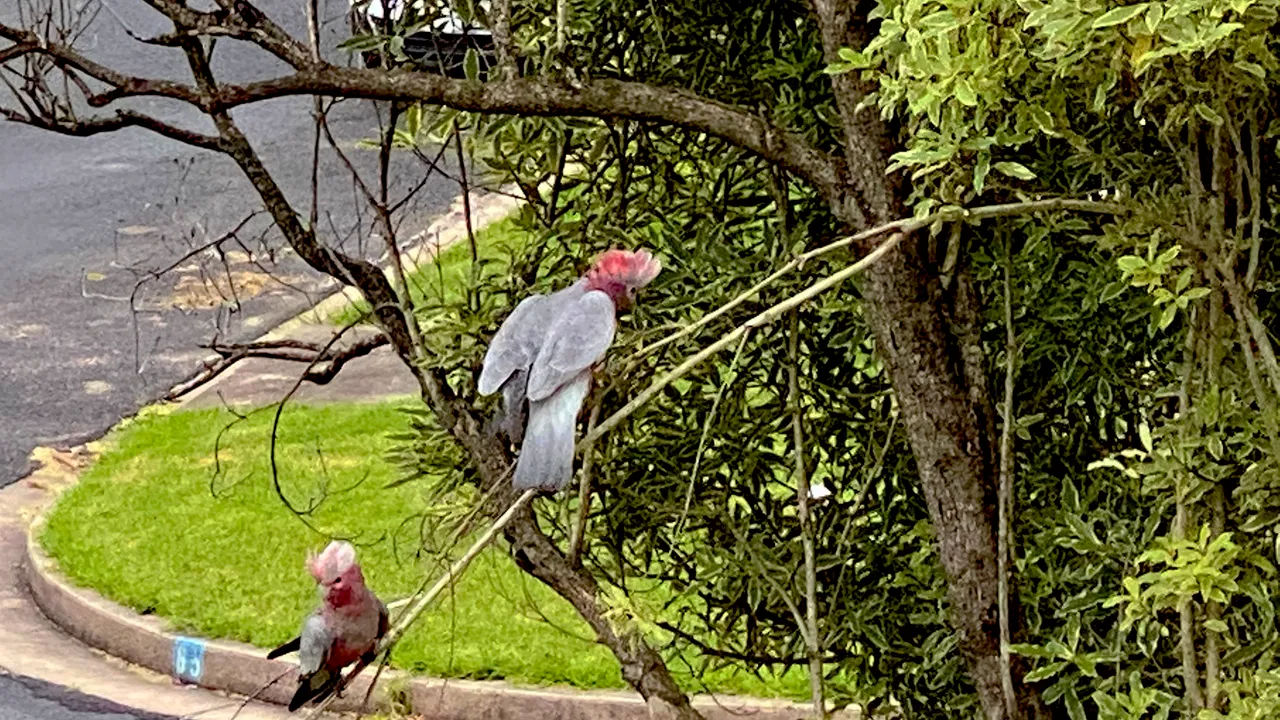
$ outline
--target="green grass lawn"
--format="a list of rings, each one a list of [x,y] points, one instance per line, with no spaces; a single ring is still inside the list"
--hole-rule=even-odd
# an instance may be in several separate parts
[[[321,548],[330,533],[354,538],[370,585],[386,599],[406,596],[428,575],[439,576],[433,564],[413,558],[420,523],[412,519],[425,509],[423,481],[386,488],[399,471],[384,459],[393,442],[386,436],[408,429],[403,402],[353,406],[291,407],[283,417],[278,455],[282,490],[294,505],[306,509],[315,497],[329,498],[301,519],[286,509],[272,485],[268,456],[271,411],[259,412],[223,435],[218,466],[214,460],[215,440],[233,416],[223,409],[147,415],[113,432],[103,457],[58,501],[41,541],[75,583],[95,588],[124,605],[169,619],[180,631],[271,646],[290,638],[317,597],[303,564],[307,550]],[[521,684],[567,684],[585,688],[623,688],[618,666],[608,650],[589,641],[590,631],[567,603],[514,566],[504,547],[496,546],[480,557],[450,595],[426,614],[394,650],[394,665],[442,677],[509,680]],[[799,698],[807,696],[807,681],[802,671],[762,680],[748,672],[722,668],[695,681],[678,659],[670,664],[688,689]]]

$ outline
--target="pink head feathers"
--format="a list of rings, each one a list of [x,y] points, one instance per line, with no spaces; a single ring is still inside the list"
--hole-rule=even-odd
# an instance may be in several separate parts
[[[611,249],[598,257],[592,267],[585,275],[589,289],[607,292],[616,302],[622,299],[630,300],[636,290],[649,284],[661,271],[661,262],[646,250],[641,249],[634,252],[620,249]]]
[[[319,555],[309,554],[307,565],[309,571],[318,584],[327,604],[336,607],[348,606],[363,594],[364,580],[360,566],[356,561],[355,549],[351,544],[341,541],[332,541]]]
[[[353,569],[358,573],[360,568],[356,562],[355,548],[350,544],[342,541],[332,541],[318,556],[313,553],[309,554],[307,565],[309,571],[318,584],[328,585],[339,579],[350,575]]]

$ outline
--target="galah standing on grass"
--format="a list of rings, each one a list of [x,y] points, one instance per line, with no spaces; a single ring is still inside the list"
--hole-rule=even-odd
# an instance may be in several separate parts
[[[637,290],[649,284],[661,271],[661,262],[644,249],[634,252],[615,249],[603,253],[583,277],[568,287],[547,296],[536,294],[521,301],[495,334],[485,357],[477,389],[482,396],[502,390],[505,416],[498,424],[514,442],[521,444],[513,481],[515,488],[556,491],[571,480],[577,416],[590,388],[592,367],[603,359],[615,336],[617,310],[631,307]],[[529,401],[527,428],[524,422],[524,399]]]
[[[353,548],[348,542],[333,541],[317,557],[313,554],[308,557],[307,568],[317,583],[322,599],[320,606],[305,619],[299,636],[270,652],[267,657],[272,659],[297,650],[299,657],[299,685],[289,704],[289,711],[295,711],[308,701],[320,702],[332,692],[341,678],[343,668],[361,659],[372,660],[378,641],[388,630],[388,612],[385,606],[366,585]]]

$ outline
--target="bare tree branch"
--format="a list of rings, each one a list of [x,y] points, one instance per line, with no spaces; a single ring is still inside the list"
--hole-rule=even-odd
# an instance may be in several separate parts
[[[29,55],[38,55],[49,58],[57,67],[64,70],[73,69],[111,87],[110,91],[88,97],[87,101],[91,106],[102,107],[119,98],[135,96],[151,96],[169,98],[200,106],[200,95],[188,86],[165,80],[134,77],[117,71],[90,60],[70,47],[40,36],[34,32],[0,23],[0,38],[13,42],[15,46],[0,51],[8,55],[6,62]]]
[[[41,117],[0,108],[0,116],[10,121],[70,136],[87,137],[103,133],[113,132],[129,127],[139,127],[188,145],[214,151],[220,150],[220,142],[218,138],[187,130],[131,110],[118,110],[114,115],[84,119]]]
[[[518,78],[481,84],[434,75],[399,70],[387,71],[325,66],[243,86],[223,85],[218,92],[213,109],[225,109],[282,96],[312,94],[372,99],[414,101],[485,113],[508,113],[526,116],[586,116],[658,121],[721,137],[778,164],[805,179],[830,198],[838,194],[839,179],[837,161],[797,137],[741,109],[679,89],[658,87],[640,82],[599,79],[574,87],[542,79]]]
[[[216,342],[200,345],[220,355],[219,359],[206,362],[202,371],[195,377],[174,388],[165,396],[165,400],[176,400],[212,380],[240,361],[251,358],[272,359],[303,363],[311,365],[302,376],[302,380],[319,385],[326,384],[333,379],[347,362],[367,355],[378,348],[389,345],[389,338],[383,334],[377,334],[339,348],[328,348],[314,343],[292,340],[270,341],[240,344],[222,344]]]
[[[211,13],[191,9],[184,0],[143,0],[174,23],[175,31],[146,41],[153,44],[181,47],[184,38],[199,37],[228,37],[257,45],[294,67],[303,67],[319,59],[312,56],[306,45],[294,38],[247,2],[218,2],[220,9]]]

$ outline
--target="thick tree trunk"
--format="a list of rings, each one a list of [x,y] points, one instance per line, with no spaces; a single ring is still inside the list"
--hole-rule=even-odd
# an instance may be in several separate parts
[[[868,275],[863,289],[871,306],[871,319],[880,353],[890,374],[914,454],[922,488],[933,524],[940,559],[948,578],[951,617],[972,681],[988,718],[1005,718],[999,656],[997,539],[995,532],[996,467],[993,462],[994,418],[984,376],[966,373],[965,345],[946,309],[950,305],[931,269],[925,266],[915,244],[907,241]]]
[[[919,243],[910,237],[869,270],[862,285],[878,350],[888,369],[909,437],[936,538],[939,557],[948,579],[951,621],[959,636],[959,646],[986,716],[995,720],[1008,719],[1001,680],[996,515],[998,466],[995,411],[988,388],[985,359],[978,332],[979,304],[963,261],[950,292],[943,292],[939,269],[928,262]],[[906,215],[902,183],[883,172],[897,143],[896,130],[882,123],[875,109],[856,110],[868,91],[855,73],[833,76],[832,88],[843,122],[846,167],[844,173],[845,196],[831,199],[834,215],[856,230]],[[837,61],[840,47],[864,47],[870,28],[863,7],[853,0],[812,0],[828,61]],[[1019,662],[1012,670],[1018,701],[1015,717],[1038,716],[1041,707],[1035,690],[1022,684],[1023,668]]]

